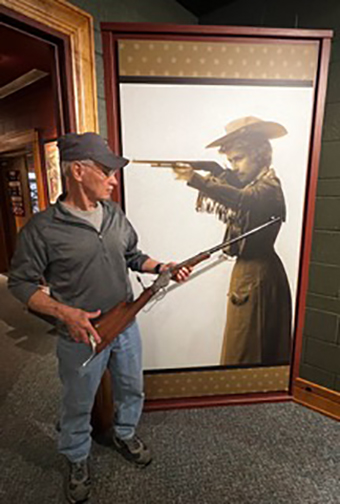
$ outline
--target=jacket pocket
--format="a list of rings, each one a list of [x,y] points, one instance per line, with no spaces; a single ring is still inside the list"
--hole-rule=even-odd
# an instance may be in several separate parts
[[[232,304],[239,306],[243,305],[248,301],[250,296],[250,292],[240,293],[234,291],[229,293],[229,296]]]
[[[246,278],[238,278],[236,282],[232,282],[228,295],[232,304],[236,306],[240,306],[244,305],[248,302],[252,302],[254,294],[258,287],[258,282],[251,278]]]

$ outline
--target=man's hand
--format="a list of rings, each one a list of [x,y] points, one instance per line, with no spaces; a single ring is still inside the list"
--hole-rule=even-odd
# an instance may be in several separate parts
[[[180,283],[186,281],[189,277],[192,271],[192,267],[181,267],[172,277],[172,279],[178,283]],[[161,272],[165,271],[171,267],[175,267],[177,263],[173,262],[169,262],[171,263],[164,264],[161,266],[160,271]]]
[[[170,262],[166,264],[162,263],[161,262],[151,258],[149,258],[142,264],[142,271],[149,273],[161,273],[166,271],[170,268],[176,266],[176,262]],[[186,281],[192,271],[192,267],[183,267],[178,270],[172,277],[173,280],[177,282],[181,282]],[[156,267],[160,268],[158,269],[158,271]]]
[[[28,302],[28,307],[32,310],[42,314],[49,315],[60,320],[65,323],[69,331],[70,335],[75,341],[79,342],[81,341],[89,345],[91,345],[87,334],[91,334],[97,343],[101,343],[101,338],[89,320],[98,317],[101,313],[100,309],[94,312],[87,312],[83,310],[71,307],[63,304],[53,299],[45,292],[41,289],[38,289],[30,298]]]
[[[88,336],[89,332],[95,338],[96,343],[100,343],[101,339],[99,335],[91,323],[90,320],[99,316],[102,310],[98,310],[95,312],[87,312],[83,310],[67,306],[63,306],[61,313],[59,318],[65,323],[68,329],[70,336],[77,342],[83,342],[90,345],[90,342]]]

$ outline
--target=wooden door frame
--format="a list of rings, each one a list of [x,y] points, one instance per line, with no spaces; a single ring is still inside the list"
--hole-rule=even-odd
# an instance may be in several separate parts
[[[97,92],[96,85],[94,39],[93,19],[90,14],[63,0],[2,0],[0,11],[6,15],[29,25],[60,37],[67,40],[69,50],[65,55],[66,59],[70,59],[71,69],[70,82],[74,96],[75,114],[75,130],[80,133],[88,131],[98,132]]]

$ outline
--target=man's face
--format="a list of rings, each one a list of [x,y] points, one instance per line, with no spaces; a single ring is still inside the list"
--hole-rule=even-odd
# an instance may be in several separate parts
[[[223,151],[226,155],[230,163],[232,168],[236,173],[241,182],[246,185],[256,178],[260,171],[260,168],[257,162],[247,153],[243,149],[239,148],[231,148],[230,149]]]
[[[95,162],[88,164],[82,162],[81,164],[83,169],[82,182],[83,188],[87,195],[92,201],[107,200],[111,198],[112,191],[118,184],[114,171],[108,172],[108,170],[100,164]]]

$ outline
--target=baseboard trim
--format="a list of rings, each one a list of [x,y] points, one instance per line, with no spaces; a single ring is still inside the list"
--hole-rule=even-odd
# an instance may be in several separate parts
[[[292,396],[286,392],[247,394],[216,396],[192,397],[185,398],[146,400],[145,403],[144,410],[149,412],[154,411],[174,409],[181,409],[224,406],[253,404],[256,403],[292,401]]]
[[[339,421],[340,419],[340,393],[326,388],[301,378],[297,378],[293,386],[293,400],[302,405],[317,411]]]

